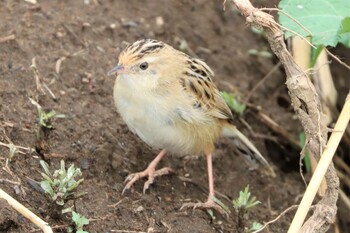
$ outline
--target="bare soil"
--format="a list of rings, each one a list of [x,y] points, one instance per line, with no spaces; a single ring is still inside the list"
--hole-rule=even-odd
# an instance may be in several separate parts
[[[258,51],[267,50],[268,46],[263,36],[255,34],[245,23],[243,18],[228,3],[224,12],[221,1],[188,0],[174,1],[90,1],[89,5],[81,1],[41,1],[36,5],[17,0],[0,1],[0,38],[14,33],[15,39],[0,44],[0,141],[7,144],[9,139],[16,145],[35,149],[32,153],[18,154],[8,165],[8,169],[0,169],[0,187],[46,221],[58,232],[66,232],[71,223],[71,214],[54,215],[55,205],[32,180],[41,181],[39,160],[44,159],[52,169],[57,169],[61,159],[82,169],[84,181],[78,189],[88,194],[77,200],[68,202],[66,207],[74,206],[75,210],[89,218],[91,223],[84,229],[90,232],[162,232],[183,233],[238,232],[238,217],[229,201],[221,196],[217,196],[232,210],[228,219],[214,212],[215,219],[203,210],[178,210],[184,202],[206,200],[207,178],[205,156],[166,157],[160,166],[170,166],[177,171],[174,175],[158,178],[146,194],[142,193],[143,182],[138,182],[127,194],[121,195],[123,181],[129,173],[143,170],[158,152],[150,148],[130,132],[115,110],[112,97],[114,78],[106,76],[107,71],[117,64],[118,53],[123,47],[123,41],[132,42],[141,38],[156,38],[179,48],[181,40],[187,42],[187,53],[198,56],[209,64],[216,73],[215,82],[221,90],[238,93],[243,99],[249,95],[251,90],[277,63],[276,57],[250,56],[248,52],[252,48]],[[249,108],[242,117],[236,116],[237,125],[255,144],[273,165],[277,174],[275,178],[267,176],[259,170],[251,170],[235,152],[229,141],[224,139],[218,142],[214,158],[214,170],[216,189],[231,200],[238,197],[239,192],[249,183],[252,194],[262,203],[252,210],[244,220],[246,227],[255,221],[262,223],[274,218],[285,209],[299,202],[305,187],[299,175],[299,150],[274,133],[260,120],[255,111]],[[252,95],[250,101],[254,106],[258,106],[293,136],[296,141],[302,129],[290,106],[283,70],[278,68]],[[0,205],[0,232],[40,232],[35,226],[1,200]],[[39,139],[37,134],[39,130],[37,109],[30,102],[28,97],[35,99],[46,110],[52,110],[66,115],[65,119],[56,119],[53,123],[54,128]],[[30,66],[34,57],[42,80],[56,96],[56,101],[47,91],[45,95],[37,90],[35,78]],[[271,226],[264,232],[286,232],[295,211],[291,211]],[[0,165],[5,168],[9,152],[6,147],[0,147]],[[349,220],[340,216],[342,227],[347,230]],[[259,1],[259,4],[274,6],[270,1]],[[157,17],[161,17],[165,24],[157,23]],[[57,73],[58,59],[62,61]],[[345,73],[338,72],[339,79]],[[344,93],[339,102],[344,102]]]

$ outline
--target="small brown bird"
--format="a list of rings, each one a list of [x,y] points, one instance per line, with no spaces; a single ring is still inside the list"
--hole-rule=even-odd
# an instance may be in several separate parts
[[[151,147],[162,150],[144,171],[131,174],[125,180],[126,184],[123,193],[133,185],[140,178],[148,176],[148,180],[144,185],[143,192],[145,192],[154,181],[155,177],[171,173],[172,169],[168,167],[156,170],[157,163],[168,153],[187,155],[205,153],[207,160],[209,187],[209,195],[206,203],[189,203],[184,205],[185,207],[212,208],[223,213],[223,209],[214,200],[214,187],[212,161],[212,153],[214,149],[214,144],[220,136],[226,136],[232,138],[239,150],[249,160],[258,161],[270,169],[272,169],[268,163],[254,146],[232,123],[232,113],[212,80],[214,73],[203,61],[191,57],[160,41],[149,39],[144,39],[135,42],[124,49],[119,56],[119,63],[108,74],[117,74],[114,89],[114,99],[117,110],[132,132],[136,134]]]

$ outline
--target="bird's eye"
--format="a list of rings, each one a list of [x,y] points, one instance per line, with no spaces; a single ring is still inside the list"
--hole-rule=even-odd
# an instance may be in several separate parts
[[[144,63],[141,63],[139,67],[141,68],[139,69],[146,70],[148,67],[148,63],[146,62],[142,62]]]

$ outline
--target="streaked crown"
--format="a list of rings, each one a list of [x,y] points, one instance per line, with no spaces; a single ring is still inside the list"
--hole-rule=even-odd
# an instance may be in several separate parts
[[[145,56],[145,55],[153,53],[157,53],[166,46],[166,44],[160,41],[155,40],[151,39],[143,39],[135,42],[126,47],[119,56],[119,63],[124,64],[131,64],[138,60],[139,60]]]

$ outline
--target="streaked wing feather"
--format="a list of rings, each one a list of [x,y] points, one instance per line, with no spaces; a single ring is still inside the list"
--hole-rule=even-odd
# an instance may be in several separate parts
[[[201,109],[210,115],[217,118],[222,119],[231,119],[232,115],[231,111],[220,94],[220,93],[215,85],[212,80],[212,78],[214,75],[213,71],[201,60],[188,57],[188,69],[184,73],[184,77],[180,79],[180,83],[184,88],[184,90],[190,93],[190,95],[194,97],[194,101],[193,106]]]

